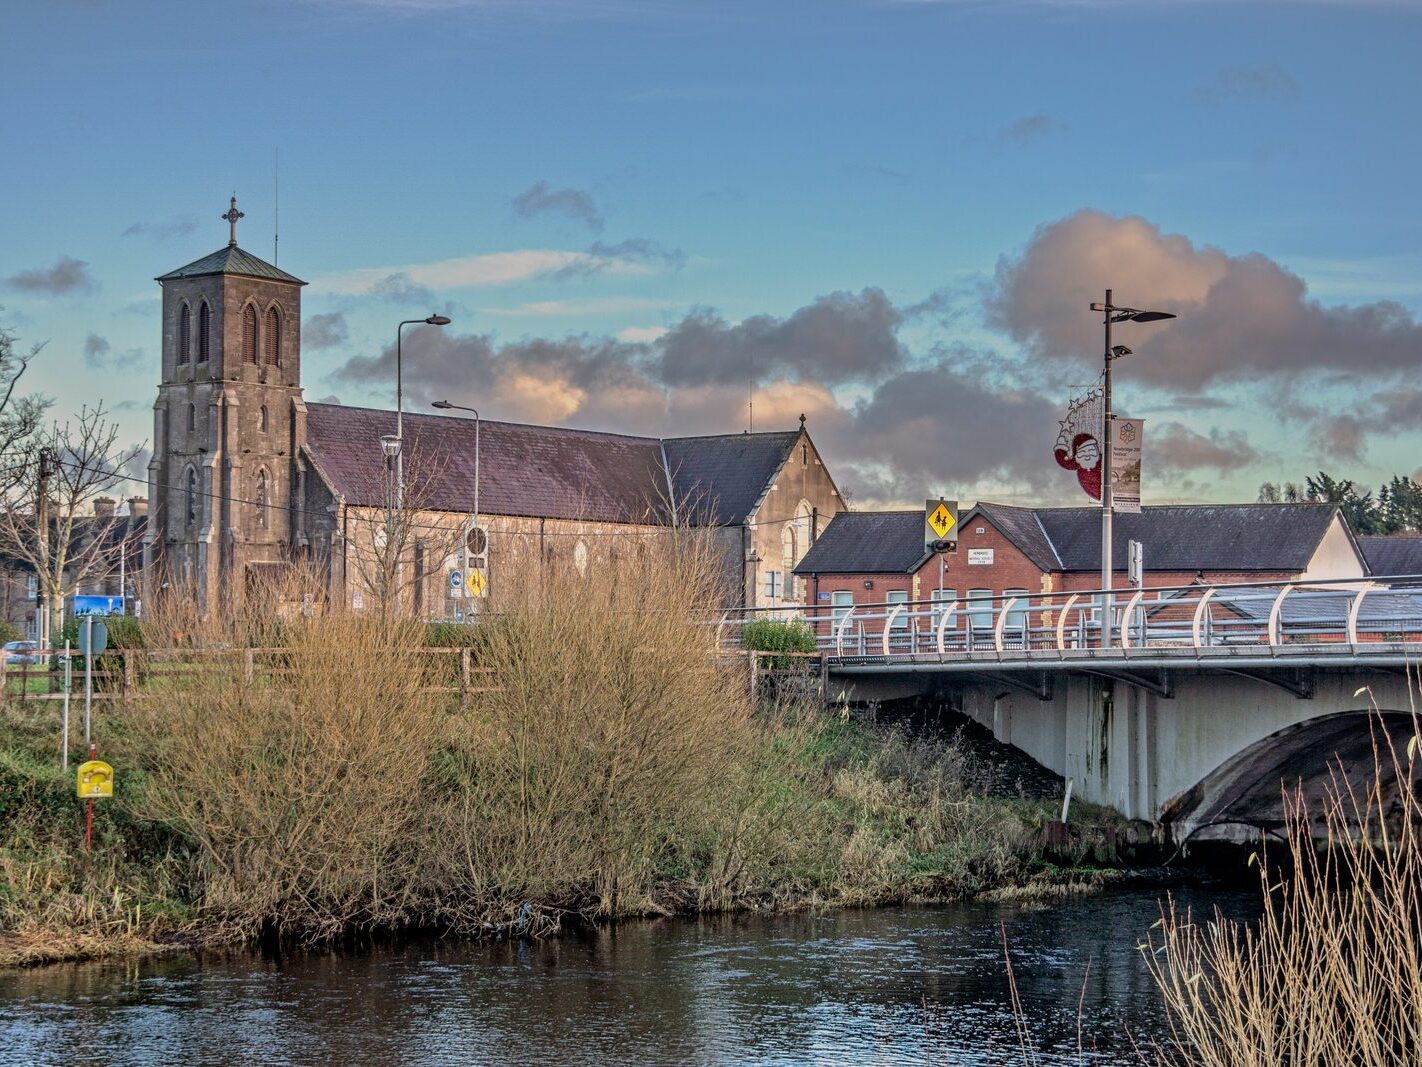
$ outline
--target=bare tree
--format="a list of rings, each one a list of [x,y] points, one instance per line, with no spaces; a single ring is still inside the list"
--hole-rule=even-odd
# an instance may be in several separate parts
[[[4,509],[0,514],[0,553],[26,564],[37,576],[39,631],[44,642],[59,624],[64,597],[84,584],[106,578],[116,567],[122,553],[130,549],[124,538],[115,537],[118,516],[94,514],[94,503],[126,480],[123,470],[137,449],[121,450],[117,444],[119,430],[100,406],[83,409],[76,420],[33,433],[13,481],[4,491]]]
[[[403,619],[430,614],[429,605],[421,601],[430,576],[443,571],[445,560],[459,550],[463,540],[465,516],[438,510],[435,489],[444,465],[441,457],[428,451],[413,451],[406,458],[402,506],[395,506],[392,471],[382,471],[360,496],[366,500],[385,499],[386,507],[348,506],[346,563],[353,588],[364,594],[383,619]]]
[[[44,347],[36,343],[27,352],[17,349],[17,336],[0,326],[0,490],[15,484],[50,401],[38,395],[17,395],[18,385],[30,361]]]

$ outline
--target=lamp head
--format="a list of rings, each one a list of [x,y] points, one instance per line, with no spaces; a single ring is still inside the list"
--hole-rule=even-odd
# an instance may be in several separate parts
[[[446,410],[450,409],[454,406],[447,400],[438,400],[433,402],[432,403],[432,407]]]
[[[1130,348],[1124,345],[1116,345],[1111,350],[1111,358],[1118,359],[1124,356],[1130,355],[1134,352]]]
[[[424,320],[426,324],[438,326],[444,326],[449,324],[452,320],[447,316],[437,314],[433,314]]]
[[[381,446],[384,457],[392,459],[398,457],[401,450],[401,438],[393,434],[388,434],[381,437]]]

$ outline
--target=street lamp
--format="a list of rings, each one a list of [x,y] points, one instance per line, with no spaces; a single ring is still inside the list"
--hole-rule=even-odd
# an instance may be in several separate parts
[[[478,524],[480,513],[480,436],[481,420],[479,412],[474,408],[454,404],[446,400],[442,399],[432,402],[432,407],[443,410],[456,410],[470,412],[475,416],[476,429],[475,433],[474,482],[474,523]]]
[[[450,323],[451,319],[445,315],[433,314],[425,318],[417,320],[402,320],[397,327],[397,417],[395,438],[403,441],[402,346],[402,335],[404,326],[412,324],[423,324],[442,327]],[[394,453],[396,469],[395,486],[395,508],[403,508],[403,456],[398,446]],[[381,442],[384,448],[384,437]],[[387,450],[387,456],[392,454]]]
[[[395,467],[402,450],[402,441],[398,434],[382,435],[380,440],[382,453],[386,466],[386,536],[388,545],[393,536],[393,531],[395,500]]]
[[[1143,310],[1113,305],[1112,290],[1106,289],[1104,302],[1090,304],[1090,310],[1102,312],[1104,325],[1103,436],[1101,461],[1102,547],[1101,567],[1102,579],[1102,649],[1109,648],[1112,643],[1111,593],[1113,580],[1112,531],[1113,493],[1111,459],[1113,435],[1112,430],[1112,362],[1133,352],[1125,346],[1112,346],[1111,325],[1120,322],[1152,322],[1176,318],[1169,312]]]

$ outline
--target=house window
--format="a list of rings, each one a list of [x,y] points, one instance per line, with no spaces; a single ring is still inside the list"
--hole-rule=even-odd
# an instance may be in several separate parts
[[[179,317],[177,363],[181,365],[189,363],[191,356],[191,314],[188,306],[185,302],[181,307]]]
[[[784,568],[787,572],[792,570],[798,561],[798,531],[794,522],[784,524],[782,531],[782,552]]]
[[[969,626],[974,630],[981,630],[990,629],[993,621],[993,606],[990,602],[993,594],[991,589],[968,589],[967,594]]]
[[[256,526],[261,529],[266,529],[268,525],[268,476],[266,470],[259,470],[257,475],[255,501],[257,513]]]
[[[209,306],[205,300],[199,307],[198,324],[198,362],[208,362],[210,355],[211,321],[211,314]]]
[[[903,590],[887,591],[885,598],[887,606],[886,611],[890,612],[894,610],[895,605],[907,604],[909,597],[908,591]],[[899,613],[894,619],[892,628],[896,631],[907,629],[909,623],[908,612],[904,611]]]
[[[273,366],[280,365],[280,316],[277,308],[273,306],[267,310],[264,323],[263,336],[264,355],[266,364]]]
[[[943,609],[942,605],[956,599],[956,591],[952,589],[939,588],[930,591],[930,599],[933,604],[931,623],[935,633],[941,621]]]
[[[257,315],[255,308],[249,305],[243,309],[242,320],[242,343],[243,359],[245,363],[253,364],[257,363],[257,332],[258,328]]]
[[[266,433],[268,430],[268,410],[266,406],[262,405],[259,410],[259,432]]]
[[[1005,623],[1005,629],[1015,629],[1019,630],[1026,625],[1027,621],[1030,592],[1025,589],[1007,589],[1003,591],[1005,597],[1019,597],[1023,599],[1012,608],[1008,614]]]
[[[765,574],[765,596],[769,599],[780,599],[783,595],[783,572],[776,570],[767,570]]]
[[[27,599],[33,600],[37,599],[38,593],[38,578],[36,574],[27,574],[26,595]]]
[[[193,526],[197,524],[199,515],[197,475],[194,469],[189,467],[187,472],[185,492],[186,502],[186,525]]]
[[[853,604],[853,592],[848,590],[838,590],[831,593],[832,613],[832,618],[836,627],[839,623],[848,613]]]

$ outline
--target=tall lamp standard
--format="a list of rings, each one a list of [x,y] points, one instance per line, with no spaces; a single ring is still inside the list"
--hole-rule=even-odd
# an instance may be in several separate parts
[[[442,399],[432,402],[432,407],[443,410],[458,410],[472,413],[475,418],[474,494],[474,522],[478,523],[480,512],[480,440],[481,417],[477,409],[451,403],[447,400]]]
[[[1113,434],[1112,419],[1112,363],[1119,358],[1132,353],[1126,346],[1112,346],[1112,325],[1120,321],[1149,322],[1176,318],[1173,313],[1116,306],[1112,301],[1112,289],[1106,289],[1104,303],[1090,303],[1090,310],[1102,312],[1104,325],[1103,434],[1101,461],[1102,547],[1101,567],[1102,595],[1102,648],[1109,648],[1112,643],[1111,593],[1113,580],[1112,535],[1113,493],[1111,459]]]
[[[433,314],[425,318],[417,320],[402,320],[397,327],[397,406],[396,439],[403,445],[403,402],[402,379],[402,336],[404,326],[412,324],[423,324],[442,327],[450,323],[452,319],[443,315]],[[396,463],[394,505],[397,510],[403,508],[403,450],[398,446],[395,453]]]

